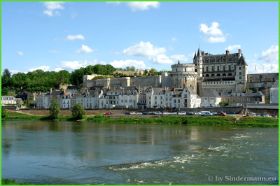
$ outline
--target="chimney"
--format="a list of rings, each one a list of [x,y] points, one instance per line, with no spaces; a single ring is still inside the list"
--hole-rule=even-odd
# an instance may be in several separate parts
[[[242,53],[241,49],[238,49],[238,57],[241,57]]]
[[[226,50],[226,55],[229,55],[230,52],[228,51],[230,50]]]

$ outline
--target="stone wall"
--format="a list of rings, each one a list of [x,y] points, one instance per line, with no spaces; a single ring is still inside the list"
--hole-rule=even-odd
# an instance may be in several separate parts
[[[140,88],[145,87],[150,87],[148,86],[157,87],[161,87],[161,76],[157,75],[158,76],[153,76],[137,77],[132,77],[131,80],[131,86],[142,87]]]

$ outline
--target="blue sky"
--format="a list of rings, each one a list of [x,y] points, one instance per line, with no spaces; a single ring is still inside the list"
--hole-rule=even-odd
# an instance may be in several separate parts
[[[135,2],[125,3],[107,3],[103,2],[97,3],[32,3],[4,2],[2,6],[2,69],[7,68],[13,72],[27,72],[35,69],[52,70],[57,70],[65,69],[70,71],[91,64],[111,64],[116,67],[135,66],[140,69],[149,68],[155,68],[159,70],[170,70],[170,65],[179,60],[183,63],[192,63],[193,54],[199,48],[207,52],[214,54],[224,53],[226,48],[234,52],[241,48],[249,67],[249,73],[278,72],[278,2],[259,3],[229,2],[222,3],[218,2],[209,3],[201,2],[197,3],[191,2],[178,3],[162,2],[151,2],[139,3]]]

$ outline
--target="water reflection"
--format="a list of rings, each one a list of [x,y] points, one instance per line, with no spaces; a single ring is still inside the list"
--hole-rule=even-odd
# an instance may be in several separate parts
[[[88,122],[77,123],[73,122],[28,122],[15,121],[3,123],[3,177],[20,180],[26,180],[33,183],[85,183],[140,183],[140,180],[144,183],[165,183],[169,182],[176,183],[208,183],[207,174],[211,173],[219,175],[223,174],[266,175],[277,175],[277,142],[277,131],[273,129],[217,127],[153,125],[96,124]]]

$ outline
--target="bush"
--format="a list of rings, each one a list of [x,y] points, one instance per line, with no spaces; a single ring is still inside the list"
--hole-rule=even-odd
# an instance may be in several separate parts
[[[58,116],[60,111],[60,107],[57,101],[56,100],[52,100],[49,110],[49,118],[55,120],[53,119],[58,119]]]
[[[230,104],[228,102],[222,101],[218,104],[222,107],[227,106]]]
[[[6,109],[3,109],[2,107],[2,114],[1,112],[2,119],[7,117],[7,113]]]
[[[72,111],[72,118],[76,120],[78,120],[82,119],[85,114],[85,112],[83,108],[80,104],[77,104],[73,106]]]

